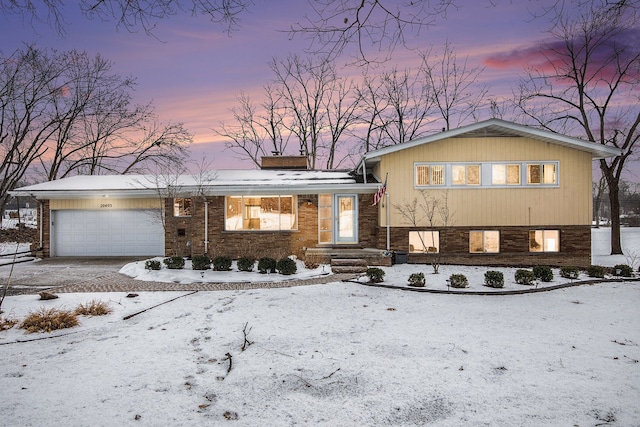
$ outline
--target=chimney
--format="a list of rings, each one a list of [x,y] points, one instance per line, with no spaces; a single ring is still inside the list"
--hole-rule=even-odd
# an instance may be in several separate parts
[[[308,170],[308,162],[306,156],[290,156],[274,155],[272,156],[263,156],[261,160],[261,169],[266,170],[282,169],[291,170]]]

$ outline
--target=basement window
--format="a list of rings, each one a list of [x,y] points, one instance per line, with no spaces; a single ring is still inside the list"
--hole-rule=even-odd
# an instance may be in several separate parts
[[[409,243],[410,253],[439,253],[439,231],[433,230],[427,231],[409,231]]]
[[[469,247],[470,253],[499,253],[500,249],[500,231],[488,230],[486,231],[471,231],[469,234]]]
[[[529,252],[559,252],[559,230],[529,230]]]

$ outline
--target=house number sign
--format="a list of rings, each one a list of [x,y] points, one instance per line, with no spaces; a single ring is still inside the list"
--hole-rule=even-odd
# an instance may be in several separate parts
[[[100,208],[111,208],[114,206],[111,204],[100,204]]]

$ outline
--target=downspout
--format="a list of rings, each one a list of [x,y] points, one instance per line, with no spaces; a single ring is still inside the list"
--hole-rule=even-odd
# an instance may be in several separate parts
[[[208,242],[209,244],[208,237],[208,206],[209,202],[208,201],[204,201],[204,231],[205,235],[204,244],[204,253],[208,255]]]
[[[386,192],[386,224],[387,228],[386,233],[386,247],[387,251],[390,251],[390,209],[389,200],[390,196],[388,192]]]

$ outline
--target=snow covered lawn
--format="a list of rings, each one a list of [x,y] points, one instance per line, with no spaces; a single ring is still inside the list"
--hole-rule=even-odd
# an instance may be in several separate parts
[[[72,308],[92,300],[108,301],[114,312],[101,318],[81,318],[79,327],[50,334],[26,334],[16,328],[0,333],[0,411],[3,425],[138,425],[145,426],[217,425],[262,426],[316,425],[337,426],[418,425],[445,426],[635,426],[640,421],[640,282],[588,285],[536,294],[503,296],[443,295],[407,292],[343,283],[274,289],[188,293],[146,292],[133,299],[118,293],[90,294],[60,294],[59,300],[39,301],[32,295],[8,297],[2,305],[7,314],[20,318],[40,306]],[[619,261],[600,254],[593,262],[611,266]],[[241,350],[245,336],[252,344]]]

